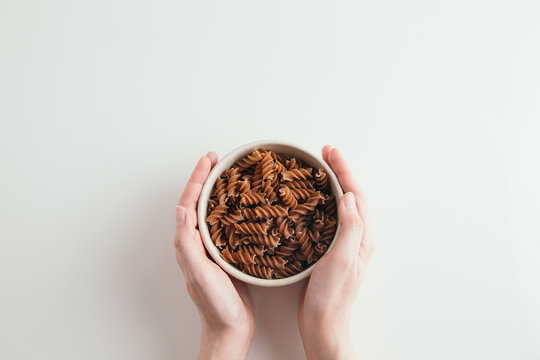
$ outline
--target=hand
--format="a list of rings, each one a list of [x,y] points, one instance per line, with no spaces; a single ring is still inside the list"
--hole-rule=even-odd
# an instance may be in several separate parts
[[[202,323],[202,333],[199,359],[246,359],[254,332],[254,320],[252,304],[245,284],[231,278],[207,256],[197,226],[196,207],[203,184],[211,169],[217,162],[218,158],[215,153],[211,152],[200,159],[188,182],[176,208],[176,232],[174,241],[177,261],[184,275],[188,292],[198,309]]]
[[[367,216],[367,209],[364,195],[339,150],[328,145],[322,149],[323,159],[328,163],[336,174],[345,194],[340,200],[338,208],[338,215],[341,228],[333,246],[316,264],[308,281],[300,293],[298,318],[300,334],[302,338],[307,359],[351,359],[355,357],[349,333],[349,320],[352,306],[361,283],[374,248],[373,242],[369,232],[370,228]]]

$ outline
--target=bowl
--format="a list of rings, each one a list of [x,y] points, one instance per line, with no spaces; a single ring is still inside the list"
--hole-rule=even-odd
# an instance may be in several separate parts
[[[308,277],[311,273],[318,260],[302,271],[292,276],[276,279],[265,279],[256,277],[249,275],[222,259],[219,250],[211,239],[209,228],[206,222],[208,202],[211,191],[216,181],[221,175],[226,170],[233,166],[236,162],[257,149],[262,148],[276,152],[286,154],[297,158],[314,167],[323,168],[327,173],[331,192],[334,196],[337,203],[343,194],[343,192],[336,176],[329,166],[321,159],[300,146],[289,142],[273,140],[262,140],[249,143],[241,146],[233,150],[223,157],[212,169],[203,186],[198,203],[197,213],[199,230],[205,247],[212,258],[222,269],[235,278],[249,284],[267,287],[271,287],[288,285],[302,280]],[[328,247],[327,252],[332,248],[336,237],[340,230],[339,219],[336,218],[337,222],[336,233]]]

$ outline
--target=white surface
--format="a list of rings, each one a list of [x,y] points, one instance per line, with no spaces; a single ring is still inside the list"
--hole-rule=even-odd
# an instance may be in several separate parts
[[[0,359],[190,359],[196,355],[200,326],[173,255],[173,208],[198,156],[211,149],[222,155],[239,144],[262,138],[293,140],[315,151],[327,142],[342,148],[370,198],[378,247],[352,316],[352,334],[361,359],[538,359],[540,355],[540,264],[538,139],[540,112],[540,6],[538,1],[269,1],[49,1],[1,0],[0,5],[0,140],[1,151],[0,226]],[[257,332],[249,358],[258,360],[303,358],[295,323],[297,287],[252,290],[257,312]]]

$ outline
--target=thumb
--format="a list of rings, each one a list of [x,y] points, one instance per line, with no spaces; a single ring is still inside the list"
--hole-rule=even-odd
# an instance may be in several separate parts
[[[347,192],[341,199],[339,204],[338,211],[339,222],[341,227],[340,232],[336,240],[335,248],[340,248],[347,252],[350,251],[358,251],[360,245],[364,226],[363,221],[359,214],[354,194],[351,192]]]
[[[182,265],[192,266],[196,261],[198,257],[196,243],[194,238],[195,232],[195,227],[192,222],[192,219],[187,209],[180,205],[175,208],[176,232],[174,239],[174,243],[176,250],[176,254],[179,264]]]

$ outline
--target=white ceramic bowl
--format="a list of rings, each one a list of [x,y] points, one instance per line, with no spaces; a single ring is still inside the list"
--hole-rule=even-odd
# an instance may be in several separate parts
[[[198,221],[199,229],[204,244],[210,255],[219,266],[229,274],[238,279],[250,284],[269,287],[276,286],[282,286],[294,283],[306,278],[310,275],[316,262],[301,272],[289,277],[277,279],[264,279],[251,276],[238,269],[221,258],[219,250],[213,242],[210,235],[208,226],[205,220],[207,216],[207,206],[211,191],[217,179],[223,172],[231,167],[239,160],[249,154],[256,149],[262,148],[289,155],[302,160],[314,167],[323,168],[328,174],[331,191],[338,203],[343,193],[335,174],[323,160],[297,145],[289,142],[270,140],[263,140],[246,144],[239,147],[229,153],[220,160],[214,167],[210,173],[203,186],[198,205]],[[330,244],[328,250],[334,245],[335,236]],[[339,231],[339,220],[336,230],[336,236]]]

